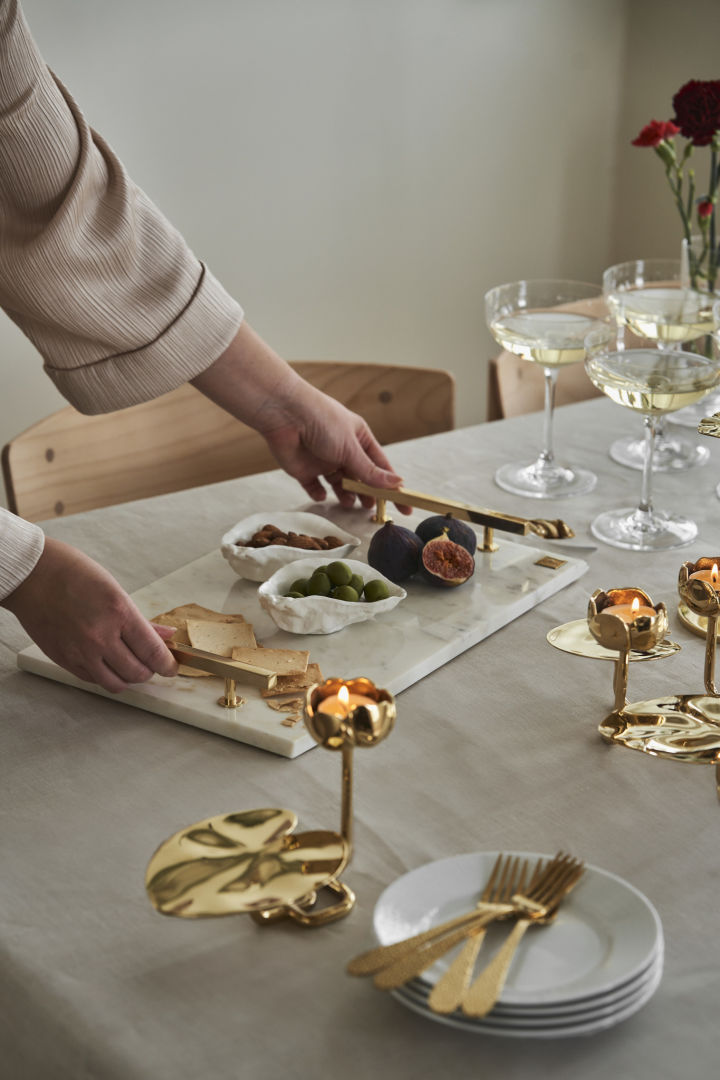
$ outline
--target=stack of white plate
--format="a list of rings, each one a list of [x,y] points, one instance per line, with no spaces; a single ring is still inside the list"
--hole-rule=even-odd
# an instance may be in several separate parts
[[[612,874],[589,865],[578,884],[564,901],[553,924],[528,928],[517,952],[499,1001],[486,1018],[469,1018],[460,1010],[448,1015],[435,1014],[427,1004],[428,994],[456,955],[455,951],[394,993],[397,1000],[427,1018],[472,1032],[517,1037],[553,1038],[596,1033],[628,1018],[649,1001],[661,981],[663,961],[663,937],[660,919],[653,905],[636,888]],[[456,856],[430,863],[402,876],[383,892],[374,911],[374,930],[381,945],[397,942],[471,909],[478,899],[498,855],[497,851]],[[512,926],[510,921],[491,927],[476,963],[476,975]],[[524,852],[512,853],[534,860],[551,857]]]

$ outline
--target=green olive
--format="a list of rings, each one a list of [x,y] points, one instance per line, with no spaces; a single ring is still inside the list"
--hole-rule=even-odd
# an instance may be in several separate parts
[[[309,581],[308,586],[307,595],[318,595],[327,596],[331,593],[332,584],[328,575],[324,573],[315,571]]]
[[[364,589],[365,598],[370,602],[376,602],[385,599],[389,597],[389,589],[385,582],[379,579],[373,579],[365,584]]]
[[[345,563],[341,561],[334,561],[329,564],[327,568],[327,573],[333,585],[338,586],[349,585],[353,576],[351,568]]]
[[[338,600],[349,602],[357,602],[359,599],[359,593],[349,585],[341,585],[335,587],[331,593],[331,597]]]
[[[289,591],[289,593],[299,593],[302,595],[307,595],[309,581],[306,579],[298,579],[291,584]]]

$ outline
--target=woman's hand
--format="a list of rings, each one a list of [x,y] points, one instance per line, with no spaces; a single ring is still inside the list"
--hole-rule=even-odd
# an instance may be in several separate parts
[[[299,482],[312,499],[320,501],[326,498],[325,480],[345,508],[354,506],[356,495],[341,488],[344,476],[379,488],[398,488],[403,481],[393,470],[387,457],[364,420],[335,400],[309,384],[263,342],[244,322],[231,344],[212,366],[191,381],[199,390],[234,416],[256,429],[265,439],[281,467]],[[371,507],[375,500],[367,496],[357,496],[364,507]],[[403,513],[411,513],[410,507],[398,506]]]
[[[1,603],[17,617],[28,634],[49,658],[81,679],[96,684],[113,693],[119,692],[129,685],[146,681],[155,673],[170,677],[177,673],[177,663],[162,641],[173,634],[173,628],[154,625],[147,621],[113,577],[97,563],[76,549],[59,541],[46,537],[44,551],[35,567],[22,584]]]

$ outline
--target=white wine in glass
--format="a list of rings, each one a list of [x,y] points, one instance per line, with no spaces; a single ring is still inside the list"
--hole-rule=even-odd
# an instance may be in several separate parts
[[[499,487],[515,494],[537,498],[558,498],[585,494],[595,487],[596,477],[591,471],[558,464],[555,459],[553,443],[554,396],[558,371],[565,366],[581,362],[585,357],[585,338],[592,329],[602,325],[607,314],[599,286],[581,282],[558,280],[531,280],[511,283],[492,288],[485,296],[486,320],[494,339],[506,350],[542,367],[545,377],[544,442],[542,451],[536,460],[505,464],[496,471],[495,480]]]
[[[634,259],[610,267],[603,273],[603,290],[609,307],[619,324],[638,336],[654,343],[658,349],[678,350],[685,344],[705,335],[711,325],[712,313],[706,297],[690,287],[682,259]],[[653,471],[681,470],[708,463],[709,451],[706,446],[666,432],[664,419],[657,422],[653,459]],[[646,446],[645,438],[629,436],[612,443],[609,456],[619,463],[635,469],[643,469]]]
[[[605,511],[592,522],[591,530],[598,539],[615,547],[643,551],[664,550],[687,545],[695,539],[698,531],[695,523],[689,519],[653,509],[651,490],[655,427],[658,418],[698,401],[720,383],[720,359],[686,352],[646,348],[617,349],[607,336],[595,333],[588,336],[586,369],[592,382],[613,401],[642,415],[645,423],[646,447],[640,502],[637,507]]]

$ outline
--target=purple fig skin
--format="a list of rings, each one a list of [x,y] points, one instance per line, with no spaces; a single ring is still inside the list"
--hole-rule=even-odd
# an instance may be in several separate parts
[[[436,586],[445,587],[456,587],[465,583],[472,577],[475,567],[474,557],[463,546],[448,539],[445,534],[425,543],[421,555],[421,573],[424,578]]]
[[[409,529],[387,521],[372,537],[368,551],[368,564],[396,584],[406,580],[418,571],[423,544],[419,537]]]
[[[465,548],[470,555],[474,557],[478,542],[476,532],[465,522],[449,514],[445,515],[437,515],[424,519],[417,527],[415,531],[424,544],[445,533],[449,539]]]

